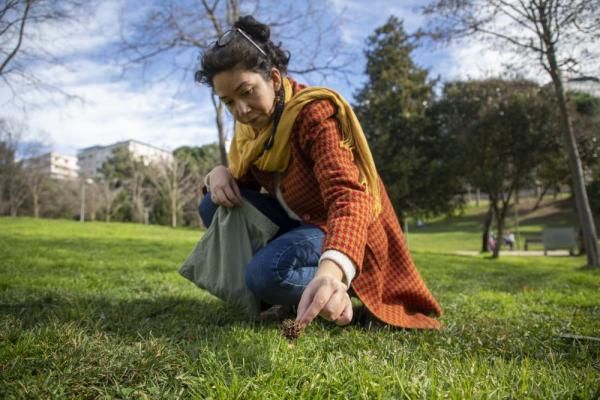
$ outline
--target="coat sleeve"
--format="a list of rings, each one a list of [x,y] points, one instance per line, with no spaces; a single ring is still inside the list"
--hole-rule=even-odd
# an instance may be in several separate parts
[[[354,162],[353,152],[341,146],[342,136],[339,123],[335,115],[336,109],[333,103],[326,100],[312,102],[305,107],[299,115],[298,119],[301,146],[305,149],[305,153],[313,162],[313,169],[327,213],[326,234],[322,251],[331,250],[337,250],[348,256],[354,263],[359,274],[362,266],[367,239],[367,229],[373,215],[373,197],[367,193],[365,185],[361,184],[358,167]]]

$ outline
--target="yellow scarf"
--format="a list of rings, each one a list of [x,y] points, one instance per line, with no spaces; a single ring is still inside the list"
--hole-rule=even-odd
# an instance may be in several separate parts
[[[272,125],[267,126],[257,133],[251,126],[239,123],[236,124],[236,129],[229,151],[229,167],[233,175],[238,178],[244,175],[253,163],[259,170],[274,172],[284,172],[287,168],[291,154],[290,138],[293,126],[300,111],[308,104],[314,101],[326,99],[332,101],[337,109],[336,116],[340,123],[343,139],[340,143],[341,147],[352,151],[361,175],[361,182],[374,197],[375,201],[374,208],[376,216],[381,212],[381,197],[379,191],[378,177],[374,161],[364,134],[359,122],[351,107],[341,95],[330,89],[319,87],[307,87],[293,95],[291,84],[286,77],[283,81],[285,94],[285,105],[275,136],[274,146],[269,150],[264,151],[264,144],[271,135]]]

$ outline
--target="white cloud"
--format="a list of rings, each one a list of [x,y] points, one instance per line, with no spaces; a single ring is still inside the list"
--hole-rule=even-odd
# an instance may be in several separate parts
[[[376,28],[384,24],[392,14],[404,22],[404,27],[407,32],[413,32],[419,27],[423,20],[418,8],[424,5],[423,0],[414,0],[398,2],[386,0],[373,0],[369,1],[357,0],[328,0],[336,14],[342,17],[344,23],[340,28],[343,40],[347,43],[355,45],[362,46],[366,37],[372,33]]]
[[[497,77],[506,71],[506,65],[513,59],[513,55],[490,48],[484,44],[477,42],[472,41],[454,44],[447,49],[448,59],[444,74],[448,80],[457,79],[474,79],[488,77]]]
[[[200,105],[190,101],[179,100],[172,97],[174,91],[167,85],[158,85],[148,88],[130,88],[126,82],[99,81],[95,83],[77,83],[63,86],[65,90],[84,99],[84,102],[72,101],[63,104],[50,102],[45,105],[36,107],[28,112],[29,129],[33,131],[45,131],[50,132],[57,148],[81,148],[99,144],[104,145],[127,139],[134,139],[168,149],[172,149],[181,145],[201,144],[215,141],[216,137],[212,116],[214,112],[211,103]]]
[[[105,0],[97,3],[91,3],[73,12],[73,18],[66,20],[51,20],[44,23],[31,25],[28,31],[27,38],[23,45],[29,52],[41,53],[45,56],[61,57],[80,54],[86,52],[95,50],[104,45],[111,43],[119,37],[121,4],[119,0]]]

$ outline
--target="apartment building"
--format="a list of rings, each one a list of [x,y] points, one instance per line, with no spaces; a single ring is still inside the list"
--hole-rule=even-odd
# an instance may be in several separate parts
[[[34,167],[45,174],[54,179],[67,180],[77,179],[79,175],[79,169],[77,157],[54,152],[51,152],[26,160],[27,164]]]
[[[600,79],[596,77],[586,76],[577,78],[573,78],[566,81],[564,85],[566,91],[575,91],[585,93],[600,98]]]
[[[105,161],[113,155],[113,151],[118,148],[124,148],[128,150],[135,159],[142,160],[147,165],[154,162],[158,162],[162,161],[171,162],[173,159],[172,153],[154,146],[134,140],[129,140],[105,146],[94,146],[82,149],[78,152],[77,157],[79,162],[80,172],[81,176],[96,177],[100,175],[98,171],[102,166]]]

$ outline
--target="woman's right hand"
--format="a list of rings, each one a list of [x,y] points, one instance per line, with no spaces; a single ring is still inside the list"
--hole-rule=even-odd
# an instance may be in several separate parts
[[[216,166],[209,174],[209,192],[212,202],[219,205],[230,208],[241,204],[241,196],[239,188],[233,176],[227,167],[223,166]]]

